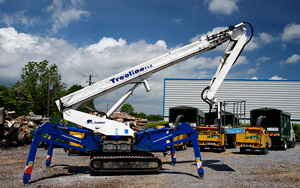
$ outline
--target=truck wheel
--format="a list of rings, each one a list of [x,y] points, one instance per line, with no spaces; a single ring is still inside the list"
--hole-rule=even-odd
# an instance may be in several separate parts
[[[183,142],[181,146],[180,144],[180,150],[184,150],[184,144]]]
[[[287,148],[287,143],[285,139],[281,144],[281,148],[282,150],[286,150]]]
[[[290,147],[294,148],[296,144],[296,141],[294,139],[292,142],[292,146]]]
[[[295,140],[293,140],[289,142],[289,148],[294,148],[296,144]]]
[[[262,149],[262,154],[266,155],[267,153],[268,155],[268,144],[266,144],[265,148]]]
[[[203,152],[205,149],[205,147],[203,146],[198,146],[200,147],[200,151]]]
[[[182,149],[186,150],[187,148],[187,143],[182,144],[184,145],[184,148]]]
[[[226,150],[226,146],[225,145],[221,147],[221,152],[225,152]]]

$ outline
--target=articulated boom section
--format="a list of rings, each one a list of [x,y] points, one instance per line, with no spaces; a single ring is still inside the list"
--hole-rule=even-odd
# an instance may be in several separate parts
[[[68,148],[72,150],[77,150],[77,155],[86,155],[91,156],[90,167],[93,172],[154,172],[160,170],[162,166],[162,163],[160,159],[149,152],[166,152],[169,147],[171,148],[172,163],[176,164],[175,146],[173,145],[183,142],[191,141],[193,145],[197,164],[198,175],[202,178],[204,174],[197,137],[197,132],[190,126],[186,123],[181,124],[173,128],[154,129],[144,130],[137,132],[134,139],[131,137],[121,137],[111,136],[113,137],[95,135],[93,131],[87,129],[74,127],[66,127],[60,124],[57,125],[47,122],[42,125],[34,132],[34,136],[30,150],[23,178],[23,183],[28,183],[30,179],[38,146],[41,141],[49,143],[49,146],[46,159],[46,167],[50,166],[52,157],[53,145],[56,145]],[[177,141],[173,141],[173,138],[182,134],[187,134],[188,137]],[[70,134],[70,132],[76,133],[84,135],[81,139]],[[42,134],[46,134],[51,135],[50,139],[42,138]],[[56,141],[57,138],[61,141]]]

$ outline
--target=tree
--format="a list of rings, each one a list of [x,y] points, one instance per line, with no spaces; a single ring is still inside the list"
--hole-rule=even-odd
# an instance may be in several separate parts
[[[134,112],[134,109],[131,104],[127,103],[123,105],[120,110],[121,112],[125,112],[137,118],[149,119],[147,120],[150,121],[159,121],[163,120],[163,116],[161,114],[153,115],[146,115],[146,114],[142,112],[138,113]]]
[[[160,114],[156,114],[158,115],[148,115],[147,117],[148,121],[158,121],[163,120],[163,116]]]
[[[32,104],[29,102],[30,96],[24,87],[20,82],[16,82],[16,83],[9,88],[8,89],[5,85],[1,85],[0,88],[0,107],[4,107],[7,110],[15,111],[16,112],[15,116],[19,116],[28,113],[28,111],[32,110]]]
[[[4,107],[4,108],[8,109],[7,102],[9,97],[7,96],[9,96],[8,89],[3,83],[1,86],[0,84],[0,107]]]
[[[37,114],[46,115],[47,111],[48,91],[49,77],[51,77],[51,83],[54,89],[51,91],[50,110],[50,114],[58,114],[58,111],[54,101],[62,96],[62,91],[66,88],[66,84],[61,82],[61,76],[58,72],[58,68],[56,64],[49,65],[49,61],[45,60],[40,62],[30,62],[22,69],[21,78],[21,82],[20,84],[24,86],[24,90],[27,91],[29,96],[25,97],[32,106],[32,111]]]
[[[134,111],[133,116],[137,118],[141,118],[146,119],[147,117],[148,116],[144,113],[143,112],[137,113],[135,113]]]
[[[123,105],[120,110],[121,112],[125,112],[131,115],[135,114],[134,113],[134,109],[131,104],[127,103]]]

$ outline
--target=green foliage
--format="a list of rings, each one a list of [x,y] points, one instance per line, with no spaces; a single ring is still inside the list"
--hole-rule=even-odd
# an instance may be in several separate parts
[[[123,105],[120,110],[121,112],[125,112],[137,118],[141,118],[146,119],[149,121],[159,121],[163,120],[163,116],[161,114],[153,115],[146,115],[146,114],[142,112],[138,113],[134,112],[134,108],[133,107],[130,103],[127,103]]]
[[[9,102],[9,94],[8,89],[10,88],[8,88],[3,84],[1,85],[0,86],[0,107],[4,107],[5,109],[9,109],[9,104],[8,106]]]
[[[16,87],[23,86],[26,93],[22,96],[24,98],[24,102],[31,105],[31,109],[27,109],[26,111],[32,111],[37,114],[46,115],[47,111],[48,94],[48,90],[49,76],[51,77],[51,83],[54,89],[51,91],[50,108],[50,114],[58,114],[58,110],[56,106],[54,101],[62,96],[62,91],[66,88],[66,84],[61,82],[61,76],[58,72],[58,68],[57,65],[49,65],[49,61],[45,60],[41,62],[30,62],[22,69],[21,78],[21,82],[16,84]]]
[[[160,114],[156,114],[158,115],[148,115],[147,117],[148,121],[159,121],[163,120],[163,116]]]
[[[144,127],[147,129],[150,128],[154,128],[160,125],[169,124],[169,122],[165,121],[161,121],[157,122],[152,122],[146,125],[148,126]]]
[[[121,112],[125,112],[133,116],[134,114],[134,109],[131,104],[127,103],[123,105],[120,110]]]
[[[131,115],[137,118],[140,118],[147,119],[147,115],[146,114],[142,112],[138,113],[133,112],[133,115]]]
[[[300,124],[293,124],[293,128],[295,132],[296,141],[300,141]]]
[[[53,88],[50,93],[50,115],[61,115],[56,106],[55,101],[63,96],[74,92],[84,87],[80,85],[74,85],[67,90],[65,90],[66,86],[66,83],[61,83],[61,76],[58,72],[58,68],[56,64],[50,66],[48,61],[45,60],[41,62],[29,62],[22,69],[21,77],[21,81],[19,81],[7,88],[5,85],[0,85],[0,106],[6,108],[4,109],[14,111],[16,112],[15,116],[25,115],[32,111],[37,114],[46,115],[47,111],[48,98],[48,94],[49,76],[51,77],[51,84]],[[83,104],[95,109],[93,99],[88,106],[88,102]],[[88,112],[88,110],[82,106],[78,108],[79,111]]]
[[[22,84],[19,83],[21,82],[16,82],[16,83],[9,88],[8,89],[5,85],[1,85],[0,88],[0,106],[5,108],[6,110],[15,111],[16,111],[15,117],[16,116],[18,116],[23,115],[27,113],[32,110],[32,103],[28,101],[32,100],[31,99],[31,97],[28,93],[28,92]]]

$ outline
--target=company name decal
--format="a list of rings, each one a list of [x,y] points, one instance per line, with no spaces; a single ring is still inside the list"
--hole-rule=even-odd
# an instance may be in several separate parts
[[[116,83],[120,81],[121,80],[123,80],[132,76],[139,73],[144,71],[148,69],[150,69],[154,66],[151,64],[150,65],[143,67],[142,67],[139,69],[134,70],[130,71],[126,74],[122,76],[110,79],[110,80],[112,83]]]
[[[105,124],[105,122],[98,121],[94,121],[90,119],[88,119],[86,123],[89,124]]]

